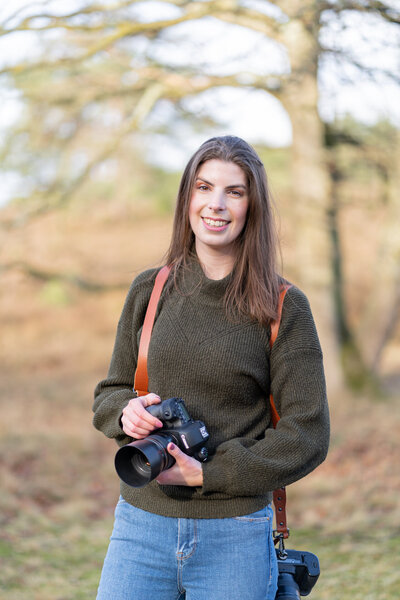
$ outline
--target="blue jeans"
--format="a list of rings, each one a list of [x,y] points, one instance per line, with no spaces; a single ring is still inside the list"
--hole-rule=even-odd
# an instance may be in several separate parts
[[[114,528],[102,571],[97,600],[269,600],[275,599],[277,576],[277,564],[272,537],[272,508],[268,506],[252,514],[233,518],[209,519],[189,519],[164,517],[135,508],[121,498],[116,507]]]

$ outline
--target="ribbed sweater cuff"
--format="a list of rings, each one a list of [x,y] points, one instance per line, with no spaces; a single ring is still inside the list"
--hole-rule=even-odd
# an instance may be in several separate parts
[[[129,402],[135,396],[133,392],[129,390],[121,390],[108,397],[103,403],[101,407],[101,412],[95,415],[93,421],[94,426],[102,431],[108,438],[116,438],[119,443],[127,443],[130,439],[124,432],[121,426],[120,419],[122,415],[122,411]],[[104,413],[104,419],[101,417]]]
[[[221,469],[211,461],[203,463],[202,467],[203,473],[203,484],[201,490],[203,495],[219,492],[226,493],[226,478],[228,474],[221,472]]]

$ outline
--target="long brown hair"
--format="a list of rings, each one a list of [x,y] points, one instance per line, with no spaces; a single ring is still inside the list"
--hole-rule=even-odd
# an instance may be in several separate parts
[[[165,260],[173,269],[175,282],[180,270],[188,266],[189,260],[194,254],[195,237],[189,222],[189,207],[196,178],[201,165],[209,160],[215,159],[234,163],[242,169],[247,179],[249,204],[245,226],[236,241],[237,249],[235,262],[230,281],[226,291],[224,302],[229,315],[246,315],[267,326],[276,317],[281,279],[277,272],[276,266],[278,243],[266,173],[262,162],[253,148],[241,138],[233,136],[213,137],[202,144],[189,161],[182,175],[177,199],[171,243]]]

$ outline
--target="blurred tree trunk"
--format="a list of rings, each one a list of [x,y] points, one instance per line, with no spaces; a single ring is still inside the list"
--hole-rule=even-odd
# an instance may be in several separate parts
[[[332,389],[342,386],[338,332],[334,306],[334,285],[332,249],[328,219],[329,203],[329,176],[325,154],[323,125],[318,113],[318,84],[317,80],[319,48],[318,40],[319,16],[318,8],[313,4],[308,7],[308,14],[292,20],[285,29],[285,42],[289,55],[292,70],[292,74],[284,89],[282,101],[290,116],[293,130],[292,159],[293,210],[298,234],[296,242],[297,267],[299,280],[306,290],[315,316],[324,354],[328,386]],[[299,0],[292,0],[284,4],[292,14],[301,14],[303,3]]]
[[[357,339],[354,329],[350,326],[345,295],[345,285],[343,271],[343,257],[340,228],[340,194],[339,185],[344,176],[340,169],[335,151],[335,145],[329,151],[330,195],[330,205],[328,214],[332,251],[333,295],[342,370],[347,385],[352,389],[358,391],[362,389],[375,394],[380,393],[380,386],[377,379],[370,369]]]
[[[329,219],[333,253],[334,296],[343,371],[347,383],[352,389],[365,390],[376,395],[382,393],[382,386],[379,378],[380,364],[383,353],[396,331],[400,310],[400,180],[397,168],[400,148],[398,130],[387,122],[371,126],[361,126],[348,118],[326,126],[325,136],[331,185]],[[379,184],[373,219],[383,212],[385,216],[376,229],[378,246],[377,256],[368,263],[373,285],[363,293],[362,304],[353,323],[349,319],[350,307],[345,297],[353,297],[358,280],[349,283],[350,288],[346,295],[343,268],[344,258],[342,248],[340,216],[346,205],[341,186],[346,184],[360,165],[367,169],[369,185]],[[355,247],[352,257],[357,255]]]
[[[365,313],[357,331],[358,342],[366,361],[374,373],[378,373],[384,349],[394,334],[399,320],[400,310],[400,175],[398,167],[400,163],[400,135],[398,131],[395,145],[392,149],[392,159],[384,178],[384,199],[387,207],[385,220],[381,227],[381,238],[378,259],[376,263],[374,275],[374,290],[366,307]]]

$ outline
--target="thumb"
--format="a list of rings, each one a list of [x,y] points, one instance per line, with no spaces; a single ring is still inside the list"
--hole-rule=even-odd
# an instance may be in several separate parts
[[[186,456],[179,448],[177,445],[171,442],[170,442],[167,447],[167,449],[170,455],[177,459],[181,458],[182,456]]]

